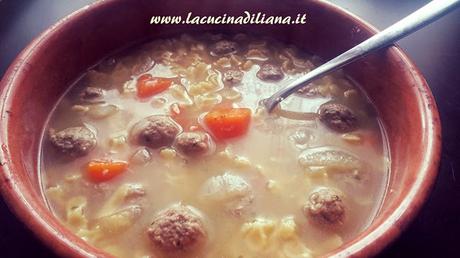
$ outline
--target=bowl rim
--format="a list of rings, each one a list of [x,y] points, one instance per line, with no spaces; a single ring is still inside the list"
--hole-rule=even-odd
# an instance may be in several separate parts
[[[88,247],[82,248],[64,237],[57,229],[51,227],[21,191],[20,187],[21,183],[14,175],[14,171],[9,167],[10,159],[8,146],[4,144],[7,140],[8,108],[11,104],[10,97],[11,89],[18,83],[16,79],[28,65],[27,60],[37,51],[41,51],[39,47],[45,45],[55,33],[76,21],[82,16],[95,10],[103,8],[121,0],[102,0],[87,5],[63,18],[40,34],[23,49],[9,67],[0,82],[0,119],[2,125],[0,129],[0,173],[0,193],[11,211],[47,246],[57,254],[67,257],[81,256],[94,257],[97,249],[88,244]],[[371,256],[377,254],[397,238],[401,232],[418,213],[431,190],[437,176],[441,153],[441,127],[438,110],[431,91],[426,81],[419,70],[412,61],[402,50],[399,46],[395,45],[388,49],[392,54],[401,58],[405,67],[411,70],[418,90],[424,93],[418,96],[418,104],[426,126],[421,127],[427,143],[418,176],[401,202],[388,216],[384,222],[367,234],[361,234],[352,239],[354,240],[324,256],[344,257],[355,256]],[[317,4],[339,16],[347,17],[371,34],[375,34],[379,31],[367,22],[348,11],[332,3],[321,0],[312,0]]]

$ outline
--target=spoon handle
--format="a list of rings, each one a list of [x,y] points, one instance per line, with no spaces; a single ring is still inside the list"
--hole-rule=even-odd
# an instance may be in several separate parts
[[[434,0],[382,31],[376,34],[358,45],[354,47],[292,82],[284,88],[280,90],[264,101],[264,105],[270,113],[280,102],[312,81],[340,68],[370,53],[375,50],[385,47],[438,19],[452,10],[460,4],[460,0]]]

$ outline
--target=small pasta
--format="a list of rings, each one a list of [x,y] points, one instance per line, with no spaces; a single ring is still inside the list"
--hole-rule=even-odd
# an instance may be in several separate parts
[[[118,149],[124,147],[127,143],[127,132],[123,132],[125,131],[121,132],[120,132],[112,134],[109,139],[109,144],[112,149]]]
[[[203,62],[201,62],[196,64],[189,67],[182,72],[186,73],[181,75],[181,76],[185,77],[192,83],[197,83],[202,82],[206,80],[209,74],[208,72],[210,69],[210,65],[207,64]]]
[[[286,217],[282,218],[276,231],[275,234],[279,235],[280,238],[285,240],[288,239],[292,239],[296,237],[297,236],[296,231],[296,224],[293,217],[291,216]]]
[[[229,58],[227,57],[222,57],[218,59],[215,63],[215,65],[216,65],[220,67],[225,68],[231,67],[231,63]]]
[[[220,94],[214,93],[210,93],[208,94],[198,95],[194,97],[194,102],[197,108],[200,109],[208,109],[222,102],[222,97]]]
[[[267,248],[269,244],[271,236],[274,231],[276,226],[276,222],[272,220],[264,218],[258,217],[252,222],[246,223],[242,225],[241,231],[243,235],[245,241],[249,248],[253,251],[257,252],[261,252]]]
[[[268,56],[266,54],[267,51],[264,49],[256,48],[252,48],[254,49],[249,49],[246,55],[246,58],[250,59],[259,60],[264,60],[268,59]]]
[[[176,158],[177,154],[175,150],[171,148],[165,148],[160,150],[160,157],[166,160],[172,160]]]
[[[72,106],[71,110],[82,114],[86,112],[90,109],[88,106],[82,105],[76,105]]]
[[[249,60],[245,61],[242,65],[242,70],[247,71],[248,71],[253,67],[254,63],[253,61]]]
[[[201,82],[194,84],[191,85],[189,89],[189,92],[192,96],[203,95],[207,93],[210,93],[214,91],[218,88],[217,85],[212,83],[208,81],[201,81]]]
[[[276,252],[278,258],[298,258],[305,257],[307,258],[312,257],[311,251],[303,244],[301,239],[298,237],[297,232],[296,224],[292,216],[288,216],[279,220],[275,220],[259,217],[254,220],[254,221],[243,224],[241,231],[244,240],[249,250],[255,254],[260,255],[264,253]]]
[[[242,156],[234,154],[230,148],[227,148],[217,154],[226,164],[227,165],[233,168],[240,169],[255,168],[256,171],[257,169],[251,162],[247,157]]]
[[[130,80],[126,82],[125,82],[122,88],[122,94],[125,95],[132,95],[136,93],[137,91],[136,85],[136,81],[134,80]]]
[[[107,234],[118,234],[128,229],[141,214],[142,210],[141,206],[130,206],[112,214],[99,218],[96,222],[100,229],[102,231]]]
[[[112,214],[118,210],[124,204],[130,199],[138,197],[145,195],[145,191],[142,186],[143,185],[131,183],[126,183],[117,188],[117,189],[98,211],[96,215],[97,217],[101,217],[108,216]]]
[[[87,200],[86,198],[82,196],[78,196],[78,197],[71,198],[68,202],[66,208],[66,212],[67,224],[68,224],[73,228],[87,228],[88,221],[85,212],[87,204]]]
[[[236,102],[240,100],[241,100],[242,96],[240,92],[232,88],[226,88],[221,91],[221,94],[224,99]]]
[[[119,109],[116,105],[108,104],[109,105],[103,104],[99,104],[95,105],[91,105],[89,109],[85,114],[91,118],[96,119],[103,119],[112,115],[113,115],[120,110]]]
[[[169,88],[172,96],[176,99],[180,101],[181,103],[189,105],[193,104],[193,102],[191,98],[183,86],[178,84],[174,84]]]

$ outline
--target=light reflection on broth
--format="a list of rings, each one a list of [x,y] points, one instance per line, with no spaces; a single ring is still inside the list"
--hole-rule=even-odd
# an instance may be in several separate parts
[[[269,115],[258,105],[261,100],[319,64],[318,58],[271,39],[240,34],[232,35],[206,34],[198,36],[183,35],[177,38],[159,39],[106,59],[85,74],[63,98],[52,113],[42,146],[42,177],[44,193],[51,208],[58,218],[74,232],[91,244],[120,257],[314,257],[333,250],[354,237],[369,224],[380,205],[387,181],[389,163],[385,137],[374,108],[360,89],[340,72],[324,77],[283,102],[281,108],[288,112]]]

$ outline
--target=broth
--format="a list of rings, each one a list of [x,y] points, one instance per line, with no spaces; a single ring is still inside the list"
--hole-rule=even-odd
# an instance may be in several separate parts
[[[51,210],[71,230],[94,246],[121,257],[314,257],[333,250],[354,237],[368,225],[379,208],[387,182],[389,161],[384,134],[375,109],[357,85],[340,72],[329,75],[309,85],[297,94],[284,101],[274,114],[267,114],[260,104],[263,99],[320,64],[319,58],[272,39],[241,34],[207,34],[160,39],[132,48],[107,58],[84,74],[59,102],[50,117],[43,141],[41,154],[43,191]]]

